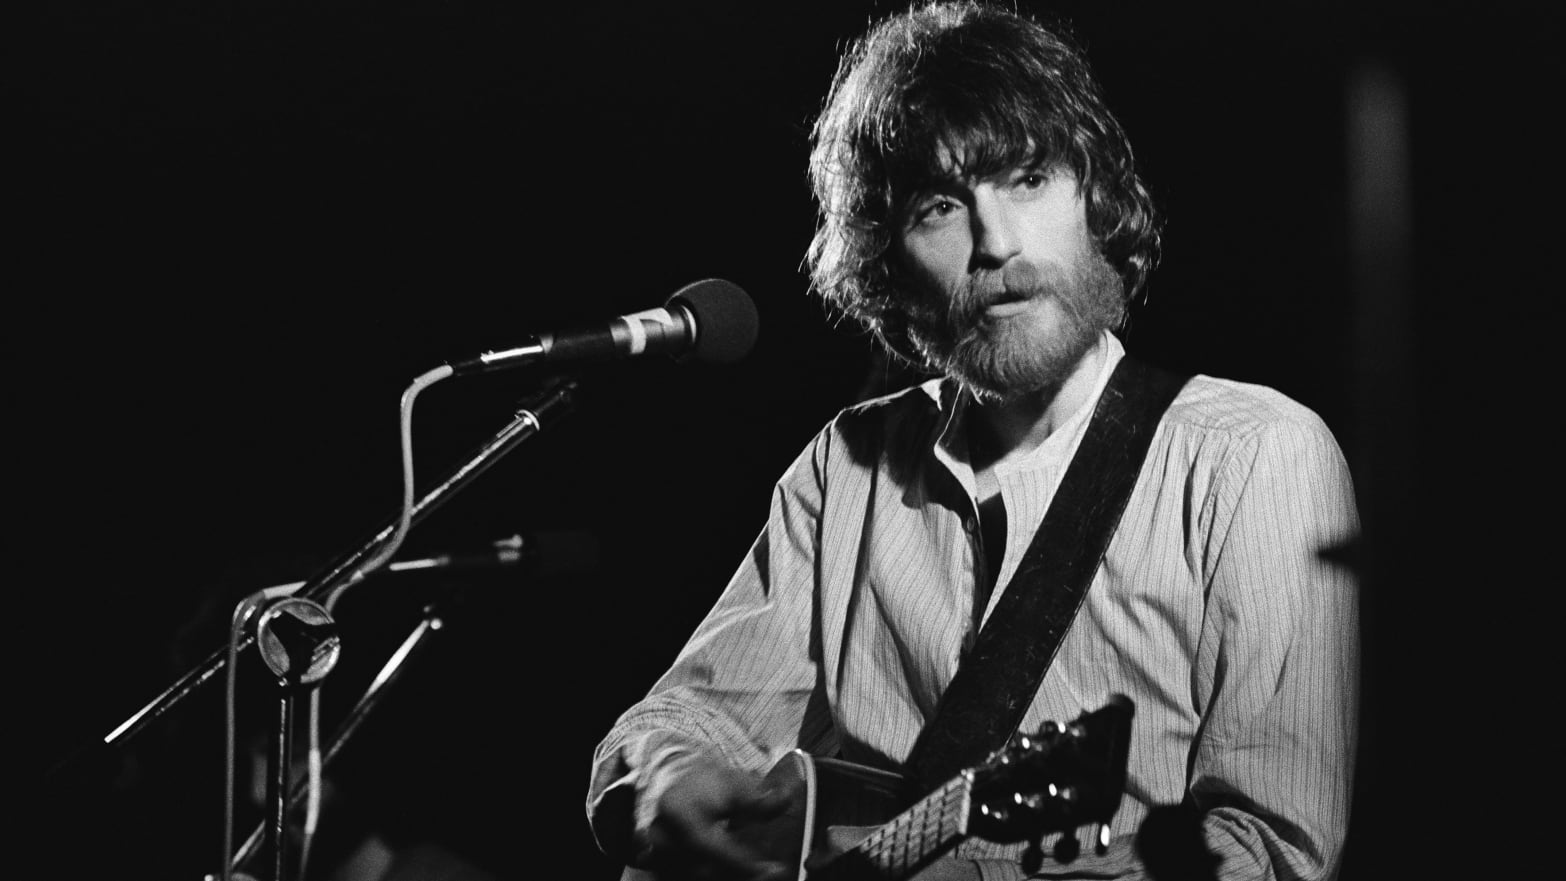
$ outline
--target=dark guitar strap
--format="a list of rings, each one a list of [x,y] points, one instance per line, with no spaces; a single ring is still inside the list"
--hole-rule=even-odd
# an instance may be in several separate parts
[[[934,717],[927,723],[908,760],[908,769],[928,790],[941,785],[966,768],[979,764],[1015,733],[1088,590],[1124,510],[1163,413],[1189,378],[1149,366],[1126,354],[1113,371],[1059,487],[1016,572],[941,699]]]

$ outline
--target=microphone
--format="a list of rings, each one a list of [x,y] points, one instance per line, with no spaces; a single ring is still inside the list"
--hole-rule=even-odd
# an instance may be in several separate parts
[[[676,359],[730,364],[743,358],[753,346],[758,332],[758,316],[752,300],[739,286],[719,278],[693,282],[672,295],[663,307],[620,316],[598,327],[534,335],[518,346],[450,364],[454,375],[480,373],[546,362],[606,360],[652,354],[666,354]]]

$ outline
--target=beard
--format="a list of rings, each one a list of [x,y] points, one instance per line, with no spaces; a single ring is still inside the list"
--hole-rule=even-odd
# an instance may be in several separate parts
[[[958,289],[939,297],[921,296],[908,315],[908,336],[928,365],[968,386],[982,400],[1007,400],[1060,386],[1106,330],[1119,326],[1125,314],[1122,279],[1096,249],[1089,248],[1068,266],[1032,264],[1017,257],[1002,269],[971,274]],[[987,316],[987,307],[997,301],[1031,299],[1034,306],[1025,314],[997,319]],[[1059,321],[1052,327],[1040,325],[1040,310],[1053,301]]]

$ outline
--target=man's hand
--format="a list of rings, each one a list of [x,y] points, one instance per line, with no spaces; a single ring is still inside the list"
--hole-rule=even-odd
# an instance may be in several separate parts
[[[709,756],[695,755],[677,759],[660,772],[668,776],[658,795],[653,816],[641,834],[643,850],[639,865],[652,870],[661,881],[788,881],[794,877],[794,868],[755,850],[735,835],[735,829],[781,816],[789,805],[789,794],[768,785],[760,775],[742,771]]]

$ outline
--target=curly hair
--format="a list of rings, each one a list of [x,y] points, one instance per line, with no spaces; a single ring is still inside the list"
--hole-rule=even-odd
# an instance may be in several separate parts
[[[1084,198],[1089,233],[1121,280],[1127,305],[1141,293],[1160,252],[1159,221],[1150,196],[1135,171],[1132,150],[1123,129],[1107,108],[1081,51],[1062,35],[1021,14],[968,0],[921,5],[880,21],[845,53],[811,134],[810,179],[818,204],[819,222],[806,257],[813,287],[829,307],[864,324],[890,352],[916,365],[922,361],[907,335],[908,316],[892,248],[905,206],[924,188],[950,172],[950,157],[960,157],[959,174],[985,176],[1020,166],[1064,166],[1073,170]]]

